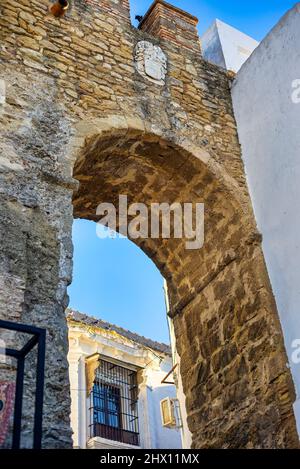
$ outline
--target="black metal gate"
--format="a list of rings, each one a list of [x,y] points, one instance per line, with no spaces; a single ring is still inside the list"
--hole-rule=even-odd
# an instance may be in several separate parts
[[[19,350],[12,348],[5,348],[4,353],[8,356],[12,357],[17,360],[17,367],[14,410],[12,449],[20,449],[21,434],[22,414],[23,397],[24,377],[25,361],[28,354],[37,346],[36,386],[35,397],[34,422],[33,439],[33,449],[41,449],[42,433],[43,407],[44,383],[45,356],[46,330],[31,326],[7,321],[0,320],[0,329],[3,329],[27,334],[31,336],[25,345]]]

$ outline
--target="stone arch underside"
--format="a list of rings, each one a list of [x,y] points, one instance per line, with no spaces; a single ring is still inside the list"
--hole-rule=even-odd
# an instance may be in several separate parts
[[[167,280],[178,351],[181,358],[180,370],[185,394],[189,428],[193,437],[193,448],[266,447],[289,447],[298,445],[292,408],[293,386],[286,365],[287,361],[275,304],[269,282],[260,245],[261,241],[251,214],[236,191],[231,190],[227,181],[192,153],[160,136],[135,130],[121,129],[88,136],[75,163],[73,176],[80,184],[73,197],[74,217],[97,221],[96,210],[99,203],[108,202],[118,207],[118,194],[128,195],[128,203],[143,202],[148,206],[152,202],[205,202],[205,242],[202,250],[186,250],[185,240],[173,239],[147,239],[134,241],[153,261]]]

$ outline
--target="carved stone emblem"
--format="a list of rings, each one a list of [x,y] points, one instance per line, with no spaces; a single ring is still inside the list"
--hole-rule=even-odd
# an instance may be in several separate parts
[[[136,45],[135,56],[135,60],[136,68],[140,74],[149,80],[155,83],[160,85],[164,85],[165,81],[165,77],[167,72],[167,58],[161,48],[147,41],[141,41]]]

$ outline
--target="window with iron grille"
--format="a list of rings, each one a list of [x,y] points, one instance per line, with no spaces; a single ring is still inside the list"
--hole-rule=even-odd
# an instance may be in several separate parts
[[[137,375],[136,371],[131,370],[102,359],[97,370],[92,392],[90,396],[90,437],[100,437],[132,445],[139,445],[138,406],[138,394]]]

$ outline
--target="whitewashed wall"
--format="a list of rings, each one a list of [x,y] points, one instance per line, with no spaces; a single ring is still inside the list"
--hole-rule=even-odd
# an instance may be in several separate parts
[[[288,12],[253,53],[238,73],[232,89],[232,93],[234,108],[251,197],[258,226],[263,236],[263,249],[272,286],[275,295],[285,339],[285,343],[296,388],[297,398],[295,410],[300,435],[300,355],[299,351],[300,341],[300,2]]]
[[[205,32],[201,38],[202,52],[205,59],[223,68],[236,72],[240,69],[243,64],[249,57],[259,43],[249,36],[227,24],[217,19],[206,32]]]
[[[169,358],[160,363],[160,370],[154,370],[149,368],[146,374],[147,377],[146,386],[148,413],[148,418],[144,420],[144,431],[141,426],[141,435],[145,433],[145,425],[149,427],[149,445],[145,441],[143,446],[147,448],[164,449],[177,449],[182,447],[180,431],[163,427],[161,423],[160,406],[160,401],[166,397],[176,398],[176,387],[172,385],[161,384],[161,382],[173,366],[171,358]],[[145,406],[145,400],[140,400],[139,415],[141,415],[143,406]]]

